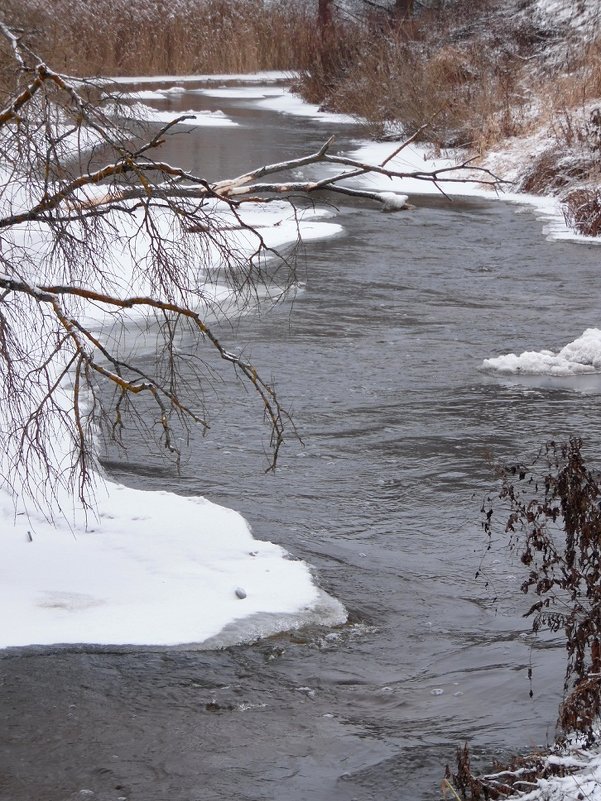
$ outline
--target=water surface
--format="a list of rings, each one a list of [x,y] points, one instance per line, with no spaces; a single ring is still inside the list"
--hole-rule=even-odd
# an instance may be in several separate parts
[[[148,801],[259,801],[404,801],[439,798],[444,765],[466,740],[481,760],[551,740],[564,669],[561,644],[528,637],[518,568],[499,545],[486,555],[486,583],[473,579],[486,552],[478,515],[483,496],[492,484],[491,460],[514,458],[550,439],[580,433],[595,447],[601,433],[598,378],[563,379],[496,377],[478,370],[484,357],[547,347],[557,349],[599,323],[598,251],[594,246],[546,242],[533,213],[494,201],[419,197],[413,213],[383,215],[364,202],[344,202],[335,219],[346,228],[344,236],[305,245],[297,270],[304,287],[291,303],[243,317],[218,331],[227,345],[241,344],[266,376],[273,374],[305,444],[289,440],[275,474],[264,474],[267,433],[256,401],[228,379],[218,389],[221,400],[208,437],[193,436],[180,473],[132,435],[125,458],[115,449],[105,455],[112,474],[132,486],[206,496],[243,513],[258,538],[274,540],[314,566],[318,582],[347,606],[351,622],[337,631],[311,630],[221,651],[97,649],[26,649],[4,653],[0,661],[4,731],[0,756],[0,797],[8,801],[127,798]],[[221,108],[242,123],[241,128],[192,130],[181,141],[171,140],[165,155],[213,178],[316,149],[331,131],[323,124],[252,109],[248,103],[194,96],[200,107]],[[533,699],[526,671],[534,666]]]

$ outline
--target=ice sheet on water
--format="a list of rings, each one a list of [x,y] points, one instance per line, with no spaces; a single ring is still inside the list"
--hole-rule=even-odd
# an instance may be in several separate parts
[[[557,352],[551,350],[527,351],[520,354],[511,353],[497,357],[485,359],[482,364],[483,369],[506,374],[569,376],[595,373],[601,371],[601,330],[596,328],[590,328],[585,330],[581,336],[566,345]]]
[[[98,518],[87,525],[52,525],[40,515],[17,514],[13,526],[3,526],[0,595],[0,647],[60,644],[166,645],[199,644],[210,639],[210,647],[223,647],[310,623],[342,623],[347,617],[342,605],[317,589],[305,562],[287,559],[282,547],[254,539],[244,519],[236,512],[199,497],[182,497],[171,493],[134,490],[107,482],[98,492]],[[0,490],[0,519],[10,521],[13,511],[13,500]],[[244,586],[244,597],[236,590]]]
[[[210,97],[222,99],[261,100],[270,97],[280,97],[287,93],[283,87],[273,86],[257,86],[255,87],[241,86],[236,87],[223,87],[215,89],[196,89],[191,91]]]
[[[245,619],[235,621],[227,626],[216,636],[205,641],[200,648],[204,649],[225,648],[243,641],[247,642],[271,636],[279,632],[288,631],[314,626],[338,626],[344,624],[347,619],[346,610],[340,602],[319,588],[316,602],[295,614],[287,614],[261,613]]]
[[[169,123],[185,115],[190,117],[182,122],[184,124],[194,126],[202,126],[229,127],[238,126],[238,123],[229,118],[221,110],[211,111],[183,110],[177,111],[167,111],[159,110],[141,102],[135,102],[131,107],[131,111],[132,115],[135,119],[148,122]]]
[[[318,121],[330,124],[355,124],[358,120],[348,115],[324,111],[320,111],[319,106],[305,102],[298,97],[287,91],[277,96],[268,97],[258,101],[257,105],[262,108],[298,116],[311,118]]]

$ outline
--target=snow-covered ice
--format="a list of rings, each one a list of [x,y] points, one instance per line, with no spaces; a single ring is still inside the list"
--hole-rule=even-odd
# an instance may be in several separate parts
[[[318,121],[332,125],[339,124],[357,124],[357,119],[349,115],[325,111],[321,111],[319,106],[312,104],[306,102],[286,89],[282,89],[281,94],[265,98],[257,102],[258,107],[291,115],[310,118]]]
[[[231,87],[223,87],[215,89],[196,89],[191,91],[210,97],[221,99],[262,100],[271,97],[281,97],[284,92],[282,88],[277,86],[270,86],[269,85],[252,87],[243,86]]]
[[[176,111],[166,110],[160,110],[139,101],[132,104],[130,108],[130,112],[133,118],[141,121],[167,124],[183,116],[188,118],[181,123],[186,125],[197,126],[224,127],[230,127],[237,126],[238,123],[229,118],[221,110],[211,111],[185,110]]]
[[[563,376],[570,376],[595,373],[601,371],[601,330],[596,328],[589,328],[584,331],[582,335],[556,352],[551,350],[526,351],[518,355],[511,353],[496,357],[485,359],[482,364],[483,369],[506,374],[517,374]]]
[[[133,100],[166,100],[185,93],[187,90],[183,87],[171,87],[171,88],[160,90],[141,90],[127,93],[127,97]]]
[[[13,499],[0,492],[0,514],[4,522],[0,553],[0,648],[8,646],[87,643],[141,645],[199,644],[211,638],[213,647],[265,635],[309,622],[340,623],[346,618],[341,604],[319,592],[305,563],[287,559],[281,547],[254,539],[240,514],[199,497],[183,497],[165,492],[138,491],[108,482],[97,491],[97,519],[91,518],[86,528],[80,521],[72,528],[64,524],[52,525],[40,515],[24,515],[20,509],[13,521]],[[224,634],[224,629],[238,623],[236,636]],[[247,595],[242,599],[235,592],[241,587]]]

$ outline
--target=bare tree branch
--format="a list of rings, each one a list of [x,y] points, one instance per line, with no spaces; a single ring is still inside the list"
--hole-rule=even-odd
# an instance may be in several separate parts
[[[218,371],[200,355],[202,345],[255,392],[271,433],[269,469],[274,468],[285,437],[297,434],[272,384],[263,378],[252,362],[223,344],[212,321],[267,297],[271,303],[286,295],[295,280],[294,262],[270,249],[261,225],[249,223],[243,209],[249,204],[279,204],[298,225],[297,198],[323,191],[367,199],[390,207],[390,195],[349,184],[351,180],[371,173],[434,183],[473,180],[473,165],[467,161],[455,168],[408,172],[392,169],[391,161],[413,142],[418,132],[401,144],[378,166],[333,153],[333,136],[312,154],[256,167],[237,176],[212,182],[154,156],[156,151],[188,116],[183,115],[152,133],[127,115],[127,103],[115,110],[116,99],[97,83],[69,78],[47,67],[1,19],[0,36],[7,40],[15,69],[13,86],[0,113],[0,410],[0,479],[17,494],[27,493],[40,508],[51,503],[54,487],[61,482],[76,489],[83,501],[98,464],[92,442],[100,420],[116,440],[135,411],[169,453],[179,458],[177,430],[187,422],[208,428],[204,397]],[[154,365],[143,364],[124,343],[124,332],[143,318],[147,337],[156,336]],[[311,180],[289,180],[291,172],[315,165],[335,165],[337,172]],[[184,355],[177,346],[183,334],[194,343]],[[491,172],[480,170],[481,183],[497,183]],[[134,405],[145,396],[151,408]],[[114,389],[113,400],[107,400],[106,387]],[[227,286],[227,302],[218,292]]]

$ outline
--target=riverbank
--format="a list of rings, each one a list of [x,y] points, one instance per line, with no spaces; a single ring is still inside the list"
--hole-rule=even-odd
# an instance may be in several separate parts
[[[326,58],[302,73],[296,87],[307,100],[365,120],[374,137],[387,139],[409,135],[425,126],[421,136],[438,151],[460,147],[474,157],[476,164],[492,169],[515,192],[545,196],[557,202],[569,228],[586,237],[596,237],[601,231],[601,198],[598,156],[601,139],[601,87],[600,10],[595,0],[525,0],[464,2],[460,0],[439,11],[425,11],[396,28],[382,30],[383,20],[366,24],[361,35],[352,36],[344,26]]]

